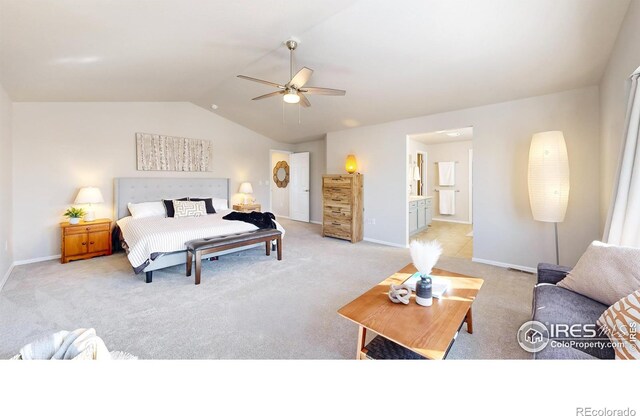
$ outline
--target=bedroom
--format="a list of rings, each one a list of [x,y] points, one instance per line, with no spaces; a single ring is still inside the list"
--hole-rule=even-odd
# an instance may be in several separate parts
[[[474,303],[475,333],[461,329],[446,353],[449,359],[486,360],[497,367],[533,357],[514,340],[521,324],[531,318],[531,300],[539,262],[575,266],[592,241],[602,239],[615,185],[629,93],[625,83],[640,63],[637,48],[640,7],[637,1],[564,0],[383,2],[351,1],[298,2],[146,1],[0,1],[0,359],[12,358],[28,343],[57,331],[92,327],[110,350],[123,351],[161,366],[164,360],[200,359],[213,367],[228,359],[322,359],[330,369],[358,376],[333,361],[355,359],[359,326],[337,311],[413,261],[407,245],[407,137],[423,133],[473,126],[473,259],[441,256],[436,268],[485,280]],[[61,225],[81,188],[98,187],[104,202],[94,204],[95,217],[114,223],[125,215],[116,209],[115,181],[124,177],[143,180],[227,181],[226,198],[208,192],[162,193],[149,201],[127,196],[124,204],[186,197],[227,199],[228,209],[245,201],[240,185],[248,182],[261,211],[273,211],[284,232],[281,261],[265,254],[265,244],[202,262],[202,281],[196,287],[183,262],[155,270],[149,285],[145,273],[136,274],[125,252],[61,264]],[[558,252],[553,225],[535,220],[531,211],[527,180],[530,144],[535,133],[563,131],[571,170],[571,188],[565,220],[558,224]],[[136,132],[203,140],[212,146],[210,165],[206,172],[142,171],[137,166]],[[361,241],[354,242],[322,236],[325,211],[324,174],[363,179]],[[275,207],[272,151],[309,154],[309,222],[291,220]],[[305,66],[314,70],[309,86],[346,90],[345,96],[307,94],[311,107],[285,102],[281,96],[252,100],[279,88],[238,78],[238,74],[283,85]],[[348,155],[355,155],[357,173],[349,174],[345,168]],[[277,361],[257,365],[272,370],[290,365]],[[486,370],[483,362],[465,361],[466,368]],[[293,54],[284,43],[293,37],[299,41]],[[449,375],[458,363],[448,361],[442,371]],[[313,362],[302,368],[320,372]]]

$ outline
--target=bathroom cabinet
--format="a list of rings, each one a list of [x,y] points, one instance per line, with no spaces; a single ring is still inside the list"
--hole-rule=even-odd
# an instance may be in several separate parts
[[[428,197],[418,198],[414,197],[410,197],[408,210],[409,220],[409,231],[410,235],[426,230],[432,220],[432,198]]]

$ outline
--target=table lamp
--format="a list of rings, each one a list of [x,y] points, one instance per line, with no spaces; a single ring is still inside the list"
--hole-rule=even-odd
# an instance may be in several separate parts
[[[548,131],[534,134],[530,145],[528,172],[528,185],[531,209],[534,219],[538,221],[554,223],[556,256],[556,263],[559,264],[558,232],[557,223],[563,221],[567,208],[570,186],[568,155],[564,137],[562,131]]]
[[[89,222],[95,220],[95,213],[92,204],[103,203],[104,201],[103,197],[99,188],[95,187],[84,187],[80,189],[74,203],[77,204],[89,204],[89,207],[86,211],[84,218],[85,221]]]
[[[253,192],[252,186],[250,182],[243,182],[240,186],[239,193],[245,194],[244,195],[244,202],[245,206],[248,202],[248,199],[247,194],[252,194]]]
[[[356,172],[357,168],[357,162],[355,157],[353,154],[349,154],[347,157],[345,164],[345,170],[350,174],[352,174]]]

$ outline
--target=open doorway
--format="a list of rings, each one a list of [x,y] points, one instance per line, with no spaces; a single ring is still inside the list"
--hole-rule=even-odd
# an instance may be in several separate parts
[[[473,127],[465,127],[410,135],[407,139],[407,167],[408,219],[407,228],[408,242],[415,239],[424,240],[438,240],[443,246],[443,255],[455,257],[472,258],[473,252]]]
[[[293,152],[278,150],[270,150],[270,170],[269,174],[271,178],[270,183],[269,203],[270,211],[278,217],[290,219],[298,221],[309,222],[309,175],[310,163],[309,152]]]

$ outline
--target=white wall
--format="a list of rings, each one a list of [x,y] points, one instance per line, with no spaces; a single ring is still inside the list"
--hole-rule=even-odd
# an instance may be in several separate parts
[[[289,217],[290,187],[288,184],[286,188],[279,188],[273,180],[273,173],[272,173],[270,182],[271,194],[271,212],[278,216]],[[289,153],[273,151],[271,153],[271,173],[279,161],[285,161],[289,165]]]
[[[427,145],[426,150],[428,155],[427,174],[427,195],[433,196],[433,218],[454,221],[465,222],[469,222],[469,150],[472,149],[472,141],[462,141],[456,142]],[[459,192],[455,192],[455,215],[439,215],[439,193],[434,191],[434,189],[454,189]],[[440,187],[438,184],[439,179],[437,162],[445,162],[447,161],[458,161],[455,165],[455,186],[451,187]]]
[[[7,272],[13,263],[12,244],[12,207],[11,203],[12,199],[12,104],[10,99],[0,84],[0,289],[2,286]]]
[[[571,191],[565,223],[559,224],[561,263],[573,265],[592,240],[598,238],[599,158],[599,99],[597,86],[559,93],[387,123],[331,133],[327,134],[327,172],[340,173],[347,153],[354,153],[358,159],[364,178],[364,196],[365,220],[375,218],[376,225],[365,223],[365,238],[380,240],[404,246],[406,231],[406,176],[407,135],[467,126],[474,127],[474,257],[481,259],[534,268],[539,261],[553,262],[555,258],[553,228],[551,224],[534,221],[530,210],[527,183],[528,152],[532,135],[537,132],[551,130],[564,130],[569,154],[571,174]]]
[[[601,137],[601,171],[600,222],[602,234],[611,198],[620,155],[629,90],[628,78],[640,64],[640,0],[631,2],[611,55],[608,65],[600,85]]]
[[[288,145],[276,142],[190,103],[132,103],[13,103],[13,161],[14,189],[13,207],[14,217],[14,256],[16,260],[23,260],[58,255],[60,251],[58,222],[62,220],[61,214],[73,201],[78,190],[81,186],[94,185],[100,187],[106,202],[95,209],[98,217],[112,217],[113,177],[231,177],[231,192],[236,193],[241,182],[248,181],[252,183],[256,202],[266,204],[269,196],[269,149],[286,149]],[[158,172],[142,172],[136,170],[135,132],[146,132],[213,140],[213,171],[204,173]],[[234,202],[240,202],[241,196],[235,193]]]
[[[326,138],[323,139],[291,145],[294,152],[310,152],[310,222],[321,223],[323,215],[322,202],[322,177],[326,172]]]

